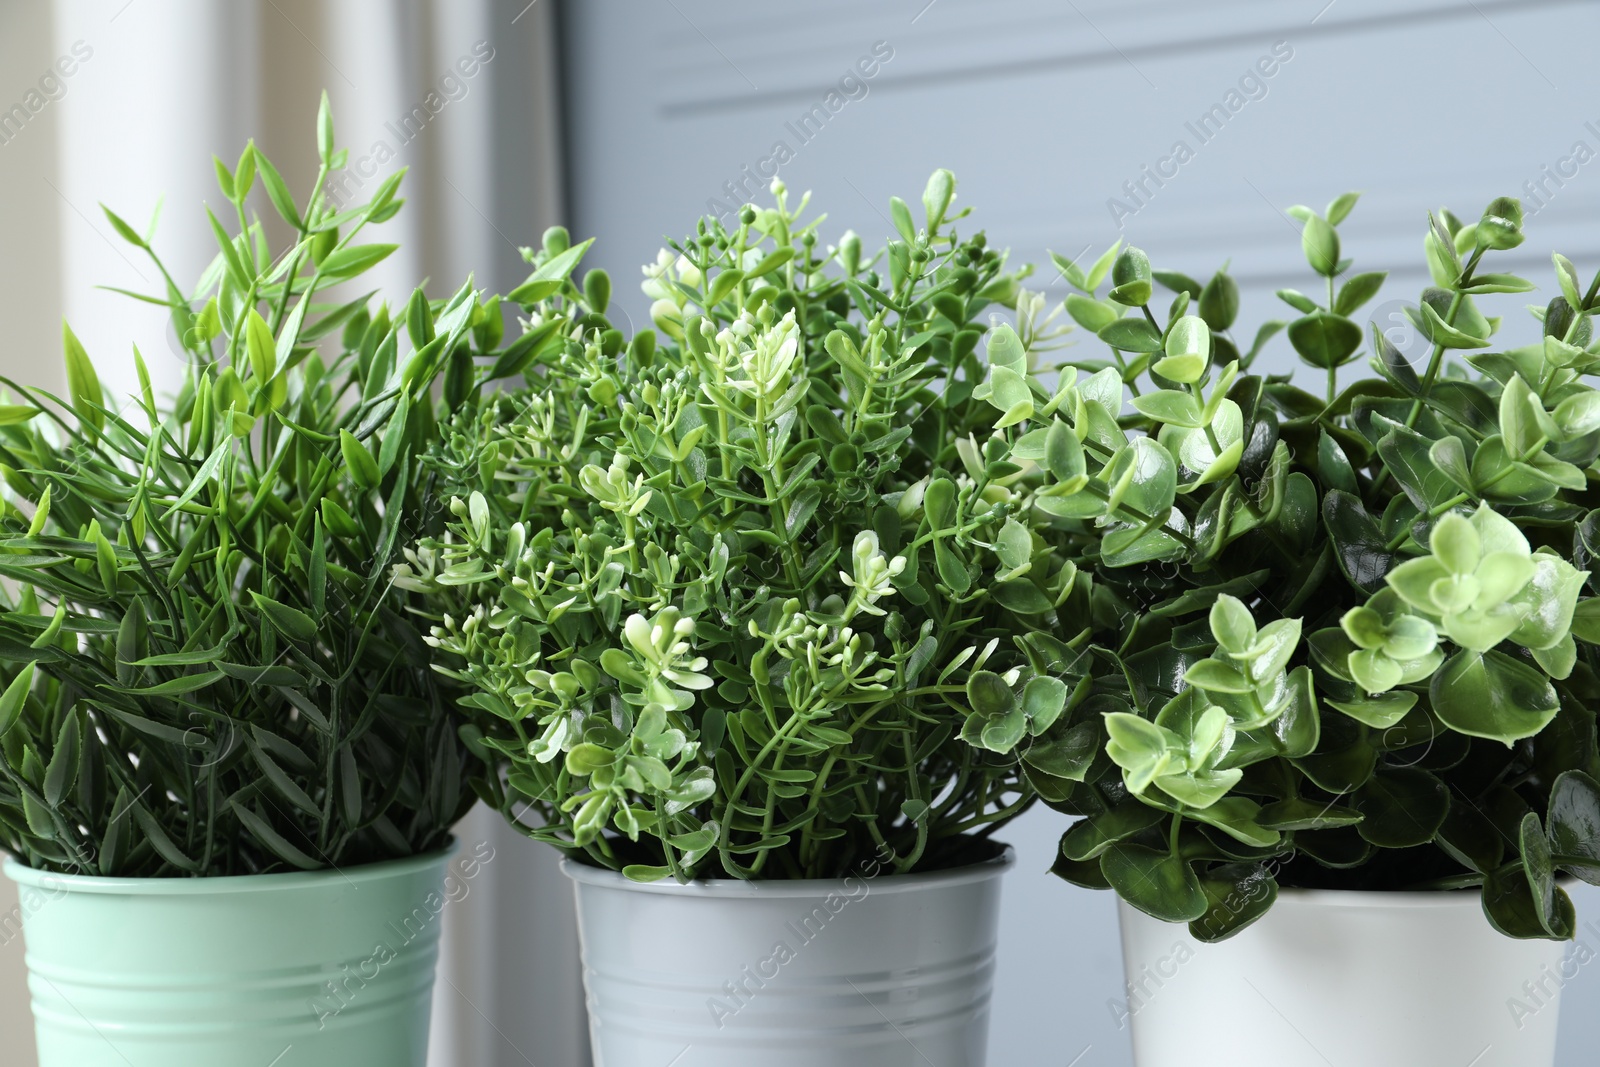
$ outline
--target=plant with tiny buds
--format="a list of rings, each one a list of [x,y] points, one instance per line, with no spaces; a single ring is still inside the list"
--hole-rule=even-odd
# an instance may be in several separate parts
[[[826,248],[776,182],[774,208],[745,207],[733,232],[711,219],[644,270],[656,328],[624,344],[600,317],[591,316],[532,374],[530,388],[487,398],[474,417],[457,416],[433,462],[456,501],[448,536],[423,539],[395,580],[430,596],[439,614],[431,637],[446,672],[469,687],[467,738],[497,769],[479,788],[527,834],[636,879],[841,877],[867,856],[893,854],[897,871],[925,870],[987,855],[985,837],[1029,803],[1014,766],[957,738],[971,712],[964,683],[997,649],[999,614],[968,568],[1013,507],[1004,468],[970,447],[965,435],[985,418],[976,353],[987,310],[1019,300],[1019,280],[980,236],[961,241],[951,230],[953,178],[941,171],[929,183],[921,229],[898,198],[890,203],[900,237],[869,257],[853,234]]]

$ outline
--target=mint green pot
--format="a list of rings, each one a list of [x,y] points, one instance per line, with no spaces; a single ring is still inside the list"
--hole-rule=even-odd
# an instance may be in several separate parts
[[[333,871],[208,878],[117,879],[50,874],[7,860],[4,872],[19,885],[40,1067],[424,1067],[449,849],[425,856]]]

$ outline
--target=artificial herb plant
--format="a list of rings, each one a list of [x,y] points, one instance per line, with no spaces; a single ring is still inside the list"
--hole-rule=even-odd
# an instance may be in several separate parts
[[[1115,247],[1090,269],[1057,261],[1073,288],[1065,309],[1110,350],[1051,383],[1030,370],[1028,341],[1002,328],[990,337],[988,396],[1002,415],[988,444],[1014,473],[990,478],[1016,496],[1026,535],[998,545],[994,565],[1031,582],[1075,567],[1069,595],[1017,619],[1029,647],[969,678],[978,744],[1014,754],[1045,801],[1080,820],[1064,834],[1056,873],[1075,884],[1112,888],[1135,907],[1215,941],[1241,929],[1269,909],[1279,886],[1379,889],[1479,887],[1488,921],[1511,937],[1570,938],[1574,913],[1557,871],[1600,884],[1600,794],[1596,726],[1600,510],[1600,396],[1589,377],[1600,360],[1591,320],[1600,304],[1600,276],[1585,291],[1571,262],[1555,256],[1560,295],[1533,311],[1543,337],[1532,345],[1496,351],[1499,321],[1479,306],[1487,296],[1531,292],[1531,282],[1493,269],[1494,254],[1522,243],[1520,204],[1499,199],[1472,225],[1444,212],[1430,218],[1424,246],[1433,282],[1409,314],[1432,350],[1416,368],[1373,326],[1369,376],[1339,388],[1339,370],[1356,366],[1366,338],[1352,316],[1381,289],[1384,274],[1351,272],[1336,229],[1357,201],[1352,193],[1320,213],[1299,206],[1304,252],[1327,296],[1279,292],[1298,317],[1264,326],[1243,354],[1232,339],[1239,289],[1224,271],[1205,283],[1154,269],[1139,249]],[[1325,396],[1249,370],[1263,343],[1282,328],[1301,359],[1328,375]],[[1067,712],[1037,738],[992,727],[1025,716],[1027,676],[1060,678],[1072,691]],[[1157,284],[1177,293],[1161,310]],[[1054,650],[1041,671],[1035,651]]]
[[[417,456],[431,439],[437,418],[462,401],[479,376],[473,356],[495,354],[501,369],[522,357],[498,349],[500,317],[467,286],[442,304],[415,293],[400,321],[350,285],[395,248],[359,239],[400,210],[400,173],[380,183],[369,203],[338,212],[325,195],[328,177],[344,165],[324,98],[318,125],[320,170],[308,200],[297,202],[265,154],[248,145],[235,168],[215,165],[236,231],[211,214],[220,252],[193,292],[180,291],[144,235],[107,210],[110,225],[148,259],[165,285],[159,294],[129,294],[170,309],[187,368],[175,402],[158,400],[138,350],[139,396],[111,397],[70,329],[64,331],[69,399],[7,382],[20,402],[0,409],[0,461],[11,495],[0,518],[0,670],[0,844],[32,867],[111,876],[225,875],[344,866],[436,850],[473,800],[466,783],[474,769],[403,592],[390,587],[391,560],[440,513]],[[288,230],[288,245],[276,253],[249,200],[258,184]]]
[[[963,468],[984,463],[965,435],[987,418],[977,351],[986,309],[1017,307],[1029,339],[1046,342],[1041,299],[1026,293],[982,235],[956,235],[952,175],[940,170],[927,185],[921,229],[903,200],[890,201],[898,237],[870,256],[853,232],[826,246],[778,181],[775,207],[746,207],[732,231],[711,218],[645,270],[656,330],[625,340],[604,318],[610,286],[603,273],[511,294],[529,309],[530,336],[559,331],[559,344],[543,343],[528,384],[450,422],[437,464],[456,497],[449,536],[423,540],[399,580],[436,598],[441,668],[470,688],[471,736],[501,771],[480,784],[485,797],[531,836],[638,879],[841,877],[875,854],[903,873],[972,859],[972,837],[985,837],[1030,802],[1013,762],[961,743],[966,683],[1001,643],[1003,614],[969,571],[972,538],[998,527],[1006,506],[977,492]],[[1029,695],[1043,720],[1066,699],[1061,683],[1042,679]],[[554,230],[540,261],[582,254]]]

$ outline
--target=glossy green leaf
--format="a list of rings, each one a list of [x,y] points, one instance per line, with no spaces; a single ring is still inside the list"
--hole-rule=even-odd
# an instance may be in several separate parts
[[[1113,845],[1141,833],[1162,822],[1165,815],[1156,809],[1137,803],[1125,803],[1076,823],[1063,837],[1061,843],[1061,854],[1069,860],[1082,861],[1097,859]]]
[[[1189,932],[1196,940],[1206,943],[1222,941],[1240,932],[1265,915],[1277,899],[1278,884],[1266,867],[1236,862],[1212,868],[1199,882],[1208,902],[1207,912],[1189,923]]]
[[[1332,277],[1337,271],[1337,266],[1340,261],[1340,243],[1338,235],[1329,221],[1313,214],[1306,218],[1302,233],[1302,248],[1307,261],[1317,273]]]
[[[1103,302],[1078,293],[1071,293],[1066,297],[1064,305],[1071,318],[1084,329],[1097,334],[1119,318],[1119,310]]]
[[[1240,295],[1238,285],[1231,276],[1224,271],[1218,271],[1207,283],[1198,298],[1198,314],[1213,331],[1222,332],[1231,328],[1237,318],[1240,305]]]
[[[1123,351],[1139,353],[1152,353],[1162,350],[1163,342],[1160,333],[1147,321],[1141,318],[1128,317],[1117,319],[1099,330],[1097,336],[1109,346]]]
[[[1189,922],[1202,918],[1210,909],[1210,902],[1191,866],[1165,852],[1134,844],[1118,844],[1107,850],[1100,861],[1105,878],[1123,900],[1149,915],[1167,922]]]
[[[1287,329],[1289,339],[1302,360],[1314,367],[1325,369],[1344,365],[1354,357],[1362,342],[1362,329],[1353,321],[1340,315],[1318,310],[1290,323]]]
[[[1349,316],[1376,296],[1387,278],[1387,272],[1370,272],[1351,276],[1340,287],[1332,308],[1336,315]]]
[[[1139,307],[1149,302],[1152,294],[1151,280],[1153,275],[1150,262],[1144,251],[1129,245],[1116,256],[1111,270],[1113,287],[1108,294],[1111,300],[1129,307]]]
[[[1558,777],[1551,789],[1547,817],[1549,847],[1554,864],[1592,884],[1600,884],[1600,783],[1581,771],[1568,771]]]
[[[1445,662],[1431,682],[1430,697],[1434,711],[1449,728],[1467,735],[1509,743],[1536,734],[1553,719],[1559,708],[1557,696],[1547,677],[1523,663],[1497,651],[1484,652],[1458,651]]]

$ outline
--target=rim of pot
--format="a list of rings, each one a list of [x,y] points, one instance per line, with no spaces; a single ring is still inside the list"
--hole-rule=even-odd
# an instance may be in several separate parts
[[[49,890],[67,889],[71,892],[126,895],[171,896],[269,892],[319,886],[335,880],[358,884],[426,870],[445,860],[457,850],[460,841],[452,835],[442,848],[405,858],[311,871],[295,871],[247,875],[124,878],[66,874],[32,868],[7,855],[3,865],[4,874],[19,885]]]
[[[838,879],[788,879],[748,880],[727,878],[703,880],[681,884],[669,878],[649,883],[630,880],[617,871],[594,867],[568,859],[561,860],[561,871],[575,882],[636,892],[707,898],[771,898],[823,896],[852,880],[869,885],[872,893],[901,893],[990,880],[1003,874],[1017,863],[1015,850],[1008,844],[994,842],[1001,849],[997,854],[977,862],[958,867],[914,874],[852,874]]]

